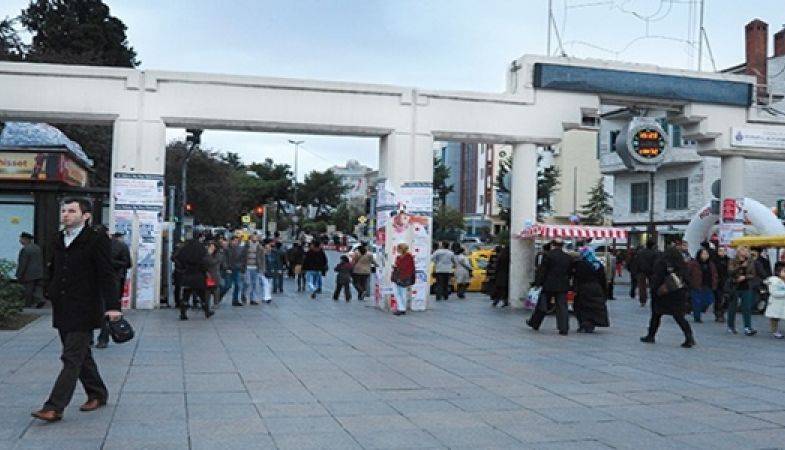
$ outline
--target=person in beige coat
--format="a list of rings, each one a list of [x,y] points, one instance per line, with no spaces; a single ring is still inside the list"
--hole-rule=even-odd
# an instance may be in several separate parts
[[[369,291],[369,280],[374,264],[374,258],[365,245],[361,245],[355,254],[352,261],[353,267],[352,275],[354,287],[357,291],[358,299],[363,302]]]

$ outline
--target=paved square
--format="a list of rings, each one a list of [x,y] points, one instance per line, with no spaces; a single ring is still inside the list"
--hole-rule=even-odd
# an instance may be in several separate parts
[[[680,349],[681,335],[674,322],[665,318],[656,345],[640,344],[649,312],[626,297],[610,303],[612,327],[591,335],[557,336],[554,318],[548,318],[539,334],[523,327],[524,311],[491,308],[483,295],[437,303],[432,311],[395,317],[357,302],[333,302],[328,294],[316,301],[289,293],[268,305],[234,308],[224,303],[209,322],[193,312],[189,321],[180,323],[174,310],[128,313],[138,333],[133,342],[94,352],[112,395],[108,407],[90,414],[77,411],[84,397],[80,386],[62,422],[49,425],[34,421],[29,415],[46,397],[58,370],[60,345],[47,315],[20,332],[0,332],[0,449],[53,448],[269,449],[431,448],[646,449],[655,448],[756,449],[785,448],[785,343],[768,337],[763,317],[754,317],[762,333],[753,338],[726,335],[721,323],[694,324],[698,346],[690,350]]]

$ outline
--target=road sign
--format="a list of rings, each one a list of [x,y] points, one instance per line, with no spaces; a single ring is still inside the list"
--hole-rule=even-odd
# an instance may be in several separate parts
[[[241,217],[242,223],[246,224],[251,223],[251,216],[249,215],[244,215]]]

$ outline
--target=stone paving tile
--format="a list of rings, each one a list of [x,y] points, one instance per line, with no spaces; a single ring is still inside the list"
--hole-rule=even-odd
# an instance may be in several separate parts
[[[273,439],[277,447],[281,450],[300,450],[323,449],[346,450],[363,448],[353,437],[344,431],[338,432],[318,432],[295,434],[274,434]]]
[[[59,368],[59,343],[46,317],[20,332],[0,333],[0,448],[256,448],[427,448],[518,449],[781,448],[785,439],[785,366],[782,343],[771,339],[741,339],[725,335],[723,327],[710,323],[695,328],[700,346],[692,352],[679,348],[679,329],[665,320],[656,345],[646,346],[636,341],[648,319],[648,311],[623,297],[609,305],[614,326],[594,336],[556,336],[551,317],[539,334],[522,327],[523,311],[489,309],[485,297],[473,296],[473,300],[440,302],[429,312],[397,318],[362,305],[316,301],[286,293],[273,307],[235,308],[223,303],[209,323],[193,313],[194,320],[180,324],[174,311],[131,311],[128,315],[139,334],[131,345],[115,345],[95,354],[111,393],[109,407],[88,415],[77,410],[85,395],[78,389],[64,421],[50,426],[33,422],[29,415],[47,396]],[[764,324],[760,316],[753,317],[760,329]]]
[[[363,448],[370,449],[444,449],[448,448],[440,443],[435,437],[423,431],[414,429],[409,429],[405,430],[378,430],[352,433],[352,435]]]

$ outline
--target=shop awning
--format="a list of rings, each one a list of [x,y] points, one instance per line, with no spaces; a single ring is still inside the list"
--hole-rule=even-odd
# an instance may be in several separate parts
[[[545,224],[537,223],[521,231],[516,237],[524,239],[556,238],[601,239],[627,239],[627,230],[622,228],[609,227],[571,225]]]

